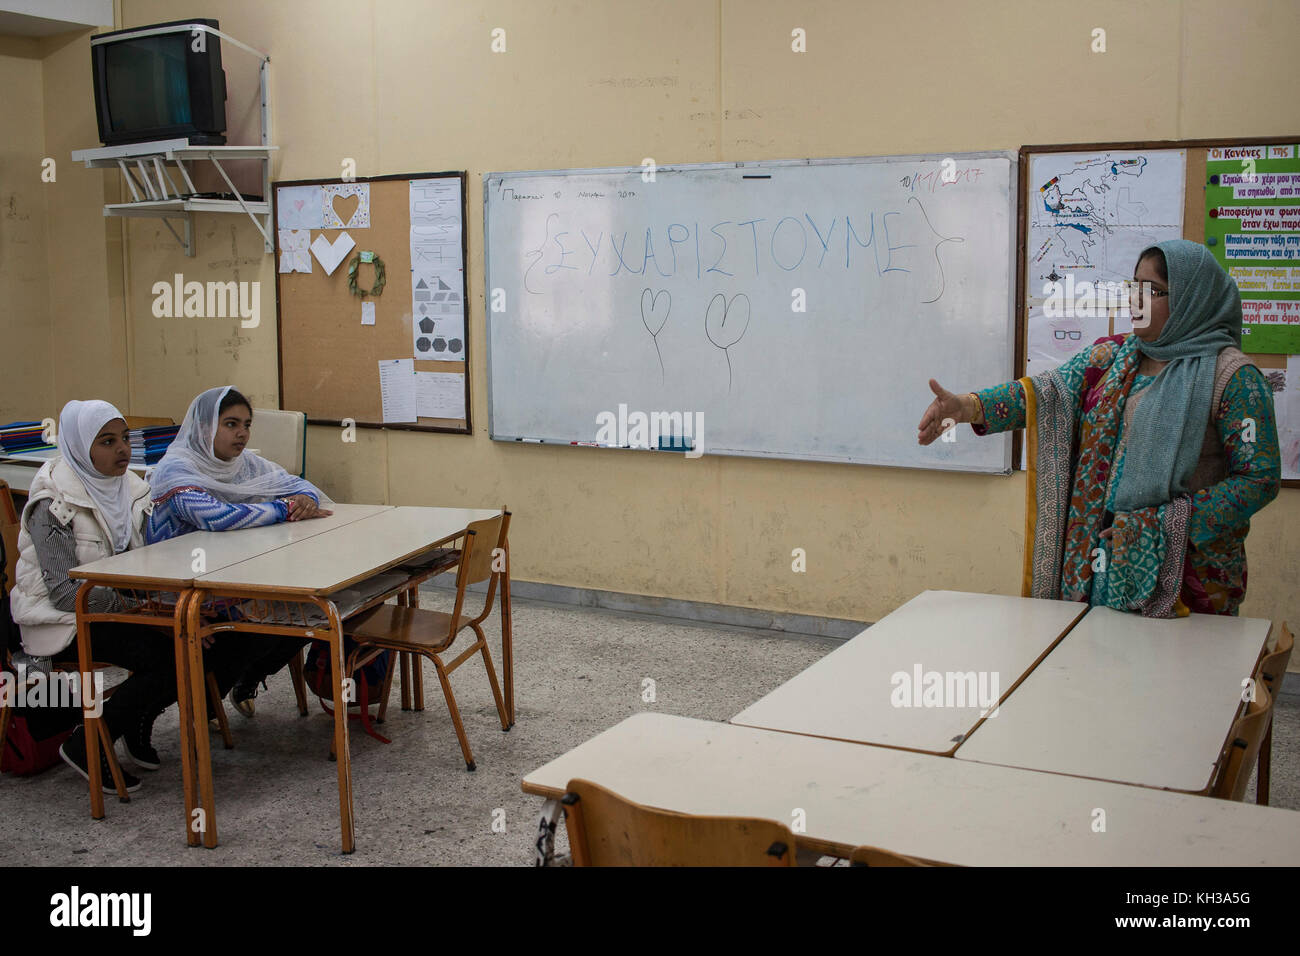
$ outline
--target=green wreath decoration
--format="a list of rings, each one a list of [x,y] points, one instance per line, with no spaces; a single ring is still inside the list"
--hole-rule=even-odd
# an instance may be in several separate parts
[[[362,259],[359,255],[351,259],[348,270],[348,288],[350,293],[363,298],[368,295],[377,297],[381,295],[386,283],[386,269],[383,260],[377,255],[373,256],[372,262],[375,268],[375,277],[373,286],[369,289],[359,289],[357,282],[357,272]]]

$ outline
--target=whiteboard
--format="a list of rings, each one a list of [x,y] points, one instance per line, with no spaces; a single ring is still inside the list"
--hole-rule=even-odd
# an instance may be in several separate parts
[[[1016,158],[1011,152],[944,155],[496,173],[484,177],[490,428],[494,439],[724,454],[1001,473],[1010,470],[1010,435],[979,438],[963,427],[924,448],[916,443],[916,425],[932,397],[929,377],[959,393],[1007,381],[1013,376]]]

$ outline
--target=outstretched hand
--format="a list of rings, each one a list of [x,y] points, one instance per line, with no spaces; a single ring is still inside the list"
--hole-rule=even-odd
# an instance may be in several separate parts
[[[936,397],[925,411],[918,425],[918,443],[923,446],[931,443],[955,423],[970,421],[969,411],[966,406],[965,397],[947,391],[934,379],[929,379],[929,386]]]

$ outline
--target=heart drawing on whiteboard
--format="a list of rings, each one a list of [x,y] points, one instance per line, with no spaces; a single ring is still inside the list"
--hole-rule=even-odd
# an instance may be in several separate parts
[[[724,293],[718,293],[712,298],[706,311],[705,322],[706,335],[713,345],[723,350],[727,360],[728,376],[728,390],[730,394],[732,382],[732,369],[729,348],[737,344],[743,336],[749,324],[751,309],[749,297],[743,293],[734,294],[729,301]]]
[[[666,288],[655,292],[647,288],[642,291],[641,304],[641,315],[643,324],[651,335],[654,342],[661,369],[661,385],[665,378],[665,370],[661,351],[657,340],[657,336],[666,323],[671,306],[671,294]],[[664,300],[662,307],[657,304],[662,296]]]
[[[325,271],[327,275],[331,275],[349,252],[355,247],[355,241],[344,231],[338,235],[333,243],[329,242],[323,234],[318,235],[309,248]]]

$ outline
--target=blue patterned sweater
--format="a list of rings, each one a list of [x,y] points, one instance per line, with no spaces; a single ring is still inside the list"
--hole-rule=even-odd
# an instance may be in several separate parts
[[[209,531],[226,531],[272,524],[284,521],[288,518],[288,507],[283,500],[277,499],[261,503],[230,503],[215,497],[198,486],[178,488],[154,502],[154,506],[146,527],[146,542],[150,544],[198,530]],[[317,488],[305,479],[296,479],[298,486],[284,495],[305,494],[319,504],[320,494]]]

